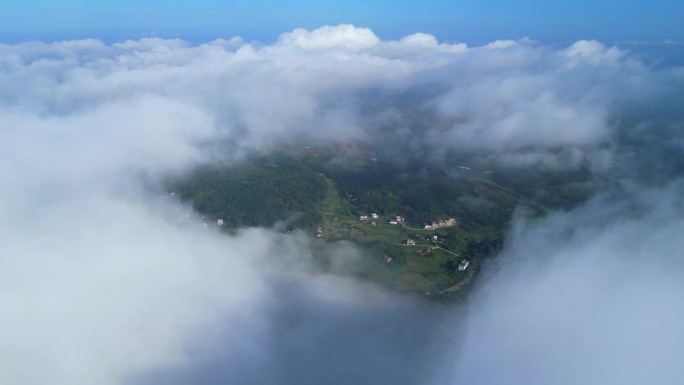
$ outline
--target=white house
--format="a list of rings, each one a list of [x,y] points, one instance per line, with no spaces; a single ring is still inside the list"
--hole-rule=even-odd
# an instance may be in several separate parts
[[[461,271],[465,271],[467,268],[469,264],[469,261],[464,259],[464,260],[460,261],[462,262],[458,265],[458,270]]]
[[[223,226],[224,224],[224,220],[222,219],[217,219],[216,224],[219,226]]]

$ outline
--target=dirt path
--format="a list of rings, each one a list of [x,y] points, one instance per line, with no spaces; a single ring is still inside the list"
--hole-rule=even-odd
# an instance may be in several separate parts
[[[460,256],[460,254],[450,251],[439,246],[432,246],[433,249],[439,249],[451,254],[458,257]]]
[[[451,286],[444,290],[440,292],[440,296],[448,292],[453,292],[458,290],[465,285],[471,281],[474,275],[474,269],[473,271],[472,268],[467,277],[463,280],[454,285]]]
[[[415,231],[428,231],[428,230],[420,228],[414,228],[407,226],[403,221],[398,223],[402,224],[400,225],[403,227],[410,230]]]

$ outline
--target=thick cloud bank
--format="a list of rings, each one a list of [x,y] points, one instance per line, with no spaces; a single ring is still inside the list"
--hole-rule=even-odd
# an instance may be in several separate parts
[[[681,332],[681,321],[684,316],[684,261],[681,256],[684,217],[681,182],[662,189],[636,192],[631,198],[615,202],[602,197],[571,213],[555,214],[538,224],[520,224],[510,236],[510,243],[498,261],[497,269],[472,299],[469,319],[463,330],[463,346],[440,378],[458,383],[491,384],[509,383],[516,384],[676,384],[684,381],[684,339]]]
[[[608,141],[614,128],[613,114],[621,104],[660,90],[664,82],[624,52],[593,41],[580,41],[568,47],[556,48],[541,46],[531,40],[499,41],[478,47],[438,42],[434,36],[418,33],[396,41],[382,41],[369,29],[344,25],[308,31],[300,29],[282,35],[276,43],[267,46],[247,43],[236,37],[192,47],[180,40],[146,39],[106,45],[98,40],[0,45],[1,69],[0,105],[21,117],[27,107],[35,119],[74,118],[81,115],[101,119],[106,115],[126,120],[127,111],[168,119],[181,125],[204,128],[181,133],[184,140],[226,139],[233,155],[302,135],[334,139],[356,139],[383,142],[390,138],[398,143],[409,140],[433,148],[452,148],[462,150],[494,150],[503,154],[529,152],[532,147],[593,149],[597,144]],[[170,129],[160,121],[158,130]],[[145,136],[141,139],[167,139]],[[181,124],[180,119],[195,119]],[[149,130],[135,132],[150,135]]]
[[[639,188],[641,172],[677,178],[679,167],[681,117],[650,117],[631,108],[679,94],[684,77],[678,69],[652,70],[627,53],[590,40],[564,47],[546,47],[527,39],[494,42],[478,47],[440,42],[431,35],[418,33],[396,41],[383,41],[368,29],[343,25],[284,33],[275,44],[262,45],[235,38],[194,46],[178,40],[145,39],[108,45],[96,40],[0,45],[0,359],[0,384],[300,384],[399,383],[539,384],[562,383],[679,384],[684,378],[678,362],[684,360],[679,321],[684,314],[681,252],[682,211],[681,184],[674,182]],[[597,171],[614,174],[625,187],[572,212],[557,214],[533,224],[518,223],[496,267],[489,269],[467,308],[448,309],[332,274],[320,274],[312,261],[322,255],[335,261],[333,272],[342,272],[363,259],[363,252],[346,244],[322,247],[301,236],[285,236],[266,229],[249,229],[229,237],[205,226],[191,211],[156,189],[156,181],[204,162],[232,160],[297,137],[409,144],[406,150],[479,151],[515,165],[573,167],[590,157]]]

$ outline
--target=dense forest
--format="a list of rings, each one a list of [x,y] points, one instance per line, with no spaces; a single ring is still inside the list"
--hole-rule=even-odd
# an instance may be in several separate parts
[[[296,158],[278,157],[280,158],[257,158],[237,167],[205,167],[197,170],[188,177],[176,183],[173,188],[185,200],[191,201],[194,208],[199,212],[213,219],[223,219],[226,226],[231,227],[254,226],[271,226],[280,221],[287,221],[289,227],[311,227],[320,222],[319,206],[326,194],[326,182],[317,172]]]

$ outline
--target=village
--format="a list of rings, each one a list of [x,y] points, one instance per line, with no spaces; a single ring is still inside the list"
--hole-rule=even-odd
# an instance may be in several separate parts
[[[458,222],[453,218],[448,219],[441,219],[433,222],[429,224],[424,224],[423,230],[435,230],[441,228],[458,226]],[[372,213],[370,216],[366,215],[360,215],[359,220],[363,222],[371,220],[371,226],[376,226],[377,224],[376,220],[380,219],[378,213]],[[404,225],[404,218],[398,215],[389,219],[388,223],[392,225],[397,225],[401,224],[410,229],[416,230]]]
[[[423,257],[430,257],[435,249],[451,254],[455,256],[460,256],[460,254],[454,253],[439,246],[439,239],[437,235],[430,236],[416,234],[416,237],[431,243],[427,245],[416,244],[416,240],[408,238],[400,244],[407,247],[421,247],[416,253]],[[443,228],[454,227],[459,223],[453,218],[437,220],[425,225],[422,229],[409,227],[402,216],[397,215],[392,217],[386,222],[390,225],[400,225],[409,230],[424,231],[431,231]],[[373,227],[377,227],[380,217],[376,212],[369,215],[359,215],[359,221],[363,223],[369,223]],[[470,263],[469,259],[462,259],[457,267],[457,271],[466,271]],[[395,259],[390,255],[384,255],[384,260],[388,265]],[[322,230],[320,226],[317,230],[317,237],[322,237]]]

